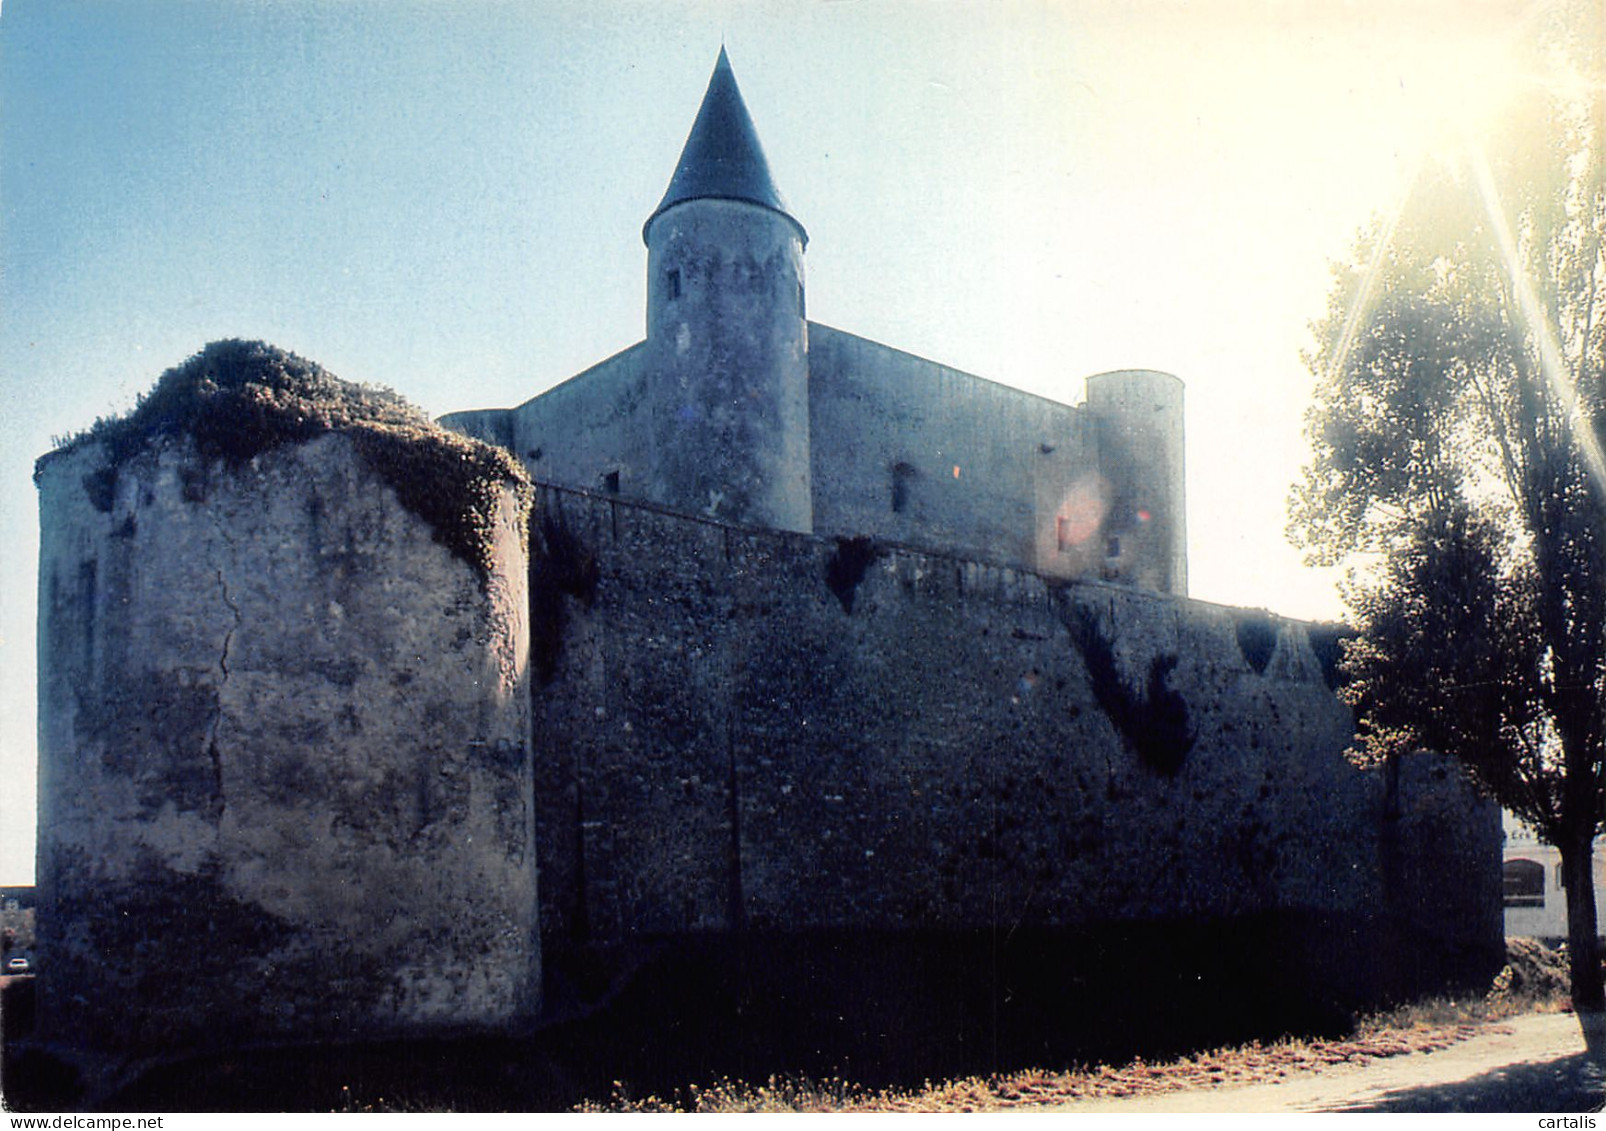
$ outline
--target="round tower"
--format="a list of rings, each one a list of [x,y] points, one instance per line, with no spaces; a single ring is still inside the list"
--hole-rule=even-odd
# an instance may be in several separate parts
[[[523,531],[526,504],[513,461],[443,434],[392,402],[370,399],[308,362],[259,343],[218,342],[167,375],[137,410],[40,460],[39,753],[40,944],[51,965],[40,986],[40,1035],[84,1065],[288,1041],[344,1041],[523,1028],[537,1016],[541,986],[530,729],[528,564]],[[307,404],[365,423],[360,430],[309,435]],[[426,505],[407,487],[432,482]]]
[[[1181,596],[1187,595],[1187,558],[1184,460],[1183,382],[1171,374],[1147,370],[1120,370],[1089,377],[1086,382],[1086,405],[1095,423],[1100,471],[1110,487],[1110,504],[1103,524],[1103,578]]]
[[[807,345],[803,273],[806,231],[789,213],[773,180],[723,47],[668,191],[642,230],[648,250],[647,324],[650,436],[648,497],[675,508],[735,522],[805,532],[812,532]]]

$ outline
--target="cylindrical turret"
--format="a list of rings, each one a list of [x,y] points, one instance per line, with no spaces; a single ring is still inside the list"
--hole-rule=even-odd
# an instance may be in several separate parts
[[[1095,422],[1100,470],[1110,487],[1110,504],[1103,525],[1104,553],[1102,577],[1183,597],[1187,592],[1187,559],[1184,454],[1184,384],[1174,375],[1150,370],[1120,370],[1087,378],[1086,405]]]
[[[804,228],[789,214],[775,186],[723,50],[671,184],[642,232],[648,248],[647,340],[649,353],[650,475],[645,494],[674,508],[737,522],[804,532],[812,532],[807,345],[803,275]]]
[[[287,1040],[359,1040],[525,1027],[539,1011],[540,969],[529,726],[527,558],[516,468],[381,399],[368,400],[303,360],[256,343],[218,343],[166,376],[142,409],[40,460],[39,753],[40,948],[49,965],[40,1000],[41,1037],[85,1057],[158,1056]],[[365,421],[363,430],[308,436],[306,405]],[[432,484],[426,507],[398,493],[421,481]]]
[[[649,237],[649,326],[652,469],[649,496],[670,506],[738,522],[804,532],[812,531],[808,421],[807,332],[803,311],[802,248],[795,226],[785,216],[745,202],[712,199],[687,202],[654,219]]]

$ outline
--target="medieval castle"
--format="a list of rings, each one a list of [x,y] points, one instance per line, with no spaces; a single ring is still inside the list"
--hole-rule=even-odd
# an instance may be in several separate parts
[[[347,405],[341,384],[303,360],[257,345],[220,342],[164,377],[129,428],[101,428],[40,459],[40,1041],[83,1058],[170,1056],[249,1044],[523,1031],[631,1001],[682,1028],[718,982],[739,1006],[721,1024],[765,1016],[824,1055],[894,1047],[918,1075],[985,1050],[994,1061],[1077,1055],[1062,1035],[1141,1017],[1179,1038],[1231,1016],[1257,1032],[1492,973],[1502,959],[1499,816],[1446,761],[1423,755],[1371,772],[1345,761],[1353,721],[1333,692],[1336,631],[1187,600],[1180,383],[1137,370],[1089,378],[1086,406],[1064,406],[805,320],[802,225],[785,208],[723,52],[666,195],[647,220],[647,338],[518,408],[454,413],[442,430],[385,396]]]
[[[933,549],[1055,577],[1097,577],[1182,596],[1187,591],[1181,382],[1163,372],[1125,371],[1090,377],[1081,409],[1035,397],[806,319],[803,260],[808,236],[777,188],[723,48],[667,192],[642,229],[648,255],[645,339],[515,409],[452,413],[443,423],[517,453],[538,480],[636,498],[734,523],[829,536],[861,536]]]

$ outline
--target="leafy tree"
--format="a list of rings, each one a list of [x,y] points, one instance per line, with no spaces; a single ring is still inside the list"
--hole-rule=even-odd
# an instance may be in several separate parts
[[[1291,499],[1290,537],[1314,562],[1351,565],[1345,592],[1360,636],[1346,648],[1347,696],[1357,711],[1356,757],[1376,761],[1428,747],[1458,756],[1487,791],[1560,850],[1566,887],[1573,1004],[1584,1018],[1606,1015],[1591,864],[1606,784],[1606,468],[1599,454],[1606,430],[1606,37],[1602,4],[1584,1],[1541,10],[1522,44],[1530,81],[1485,148],[1468,143],[1458,158],[1424,170],[1398,216],[1362,235],[1353,263],[1341,266],[1310,364],[1319,387],[1306,427],[1314,455]]]

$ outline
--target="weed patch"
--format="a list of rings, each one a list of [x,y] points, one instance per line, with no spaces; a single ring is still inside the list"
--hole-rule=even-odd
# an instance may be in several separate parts
[[[342,381],[312,362],[261,342],[226,340],[209,344],[198,354],[165,372],[128,415],[97,420],[90,429],[62,441],[60,452],[97,442],[105,446],[108,461],[84,483],[94,506],[106,512],[113,506],[119,470],[139,453],[167,439],[189,438],[202,459],[238,469],[256,456],[283,445],[303,443],[330,431],[350,437],[362,459],[395,491],[404,507],[431,525],[437,539],[486,578],[492,565],[494,532],[501,489],[513,485],[526,518],[533,498],[528,478],[518,461],[505,451],[442,429],[393,390]],[[204,476],[186,494],[197,502],[205,497]]]

